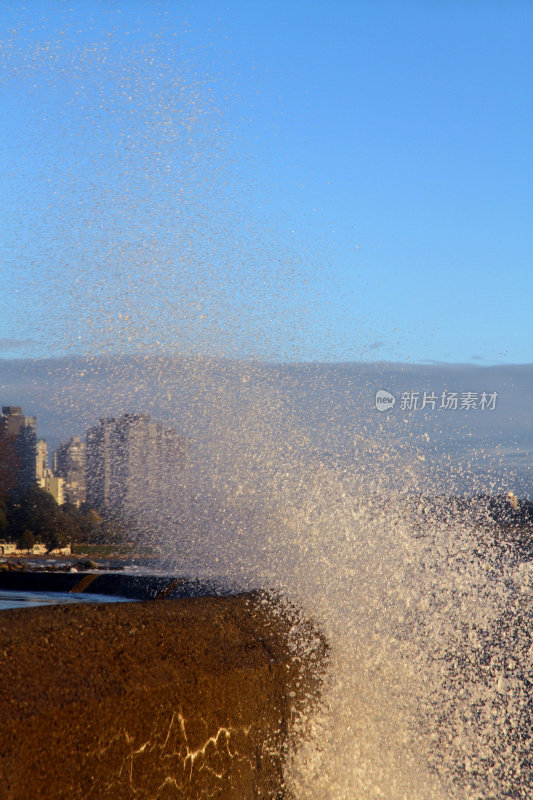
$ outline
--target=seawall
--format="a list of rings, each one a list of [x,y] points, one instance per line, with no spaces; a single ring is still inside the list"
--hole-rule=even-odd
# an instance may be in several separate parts
[[[0,800],[59,800],[69,798],[157,800],[211,798],[237,800],[286,797],[283,778],[283,761],[295,717],[317,696],[327,646],[311,626],[286,613],[279,614],[276,606],[257,593],[233,596],[163,599],[131,603],[51,606],[3,611],[0,615]],[[291,656],[295,632],[306,657],[302,661]]]

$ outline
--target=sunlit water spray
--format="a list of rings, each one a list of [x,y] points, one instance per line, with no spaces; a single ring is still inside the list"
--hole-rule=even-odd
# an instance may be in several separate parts
[[[321,707],[301,720],[286,775],[295,798],[482,798],[527,797],[531,788],[531,708],[529,695],[533,652],[529,630],[532,576],[530,567],[494,545],[489,519],[478,505],[453,509],[448,502],[421,499],[416,481],[420,462],[404,447],[397,459],[389,447],[386,477],[379,459],[342,468],[275,458],[275,447],[268,454],[262,440],[263,468],[233,470],[223,480],[213,471],[207,492],[197,494],[185,544],[170,531],[163,545],[165,556],[178,567],[213,576],[226,575],[239,585],[258,586],[282,593],[318,623],[331,645],[331,661],[323,689]],[[391,488],[391,478],[403,476],[403,493]]]
[[[126,48],[119,26],[110,43],[103,32],[64,50],[60,41],[12,43],[4,65],[35,111],[49,93],[54,136],[40,120],[39,140],[55,142],[44,150],[43,180],[31,203],[24,194],[24,164],[14,164],[22,179],[13,206],[16,216],[29,215],[28,236],[22,232],[18,245],[36,315],[35,338],[46,334],[41,346],[93,355],[141,352],[134,364],[110,360],[106,402],[88,370],[79,373],[85,391],[75,396],[64,387],[63,409],[88,424],[101,416],[139,410],[130,405],[141,396],[180,421],[199,439],[188,488],[161,508],[148,509],[141,536],[160,552],[161,566],[200,577],[210,576],[279,593],[318,623],[331,646],[320,706],[300,718],[286,768],[287,783],[296,800],[498,799],[531,797],[531,684],[533,673],[530,621],[532,589],[531,563],[518,561],[491,544],[490,527],[479,510],[447,514],[412,498],[452,493],[455,478],[441,469],[442,484],[409,441],[365,432],[363,419],[354,419],[349,438],[357,437],[354,451],[337,466],[320,451],[293,394],[285,394],[257,362],[244,368],[226,361],[205,370],[205,356],[289,357],[312,332],[306,326],[304,275],[318,264],[301,266],[293,253],[238,227],[246,215],[231,199],[233,145],[227,121],[220,115],[208,78],[196,79],[192,69],[176,70],[176,52],[161,53],[158,41]],[[179,373],[169,376],[165,363],[154,379],[153,355],[200,352],[203,358],[188,357],[188,393],[181,395]],[[49,251],[41,281],[36,280],[35,261],[42,258],[44,241]],[[319,425],[326,434],[340,422],[326,414]],[[22,132],[35,124],[34,111],[18,120]],[[56,302],[62,312],[52,318],[47,312]],[[312,397],[314,376],[309,375],[306,394]],[[123,388],[133,373],[135,392]]]

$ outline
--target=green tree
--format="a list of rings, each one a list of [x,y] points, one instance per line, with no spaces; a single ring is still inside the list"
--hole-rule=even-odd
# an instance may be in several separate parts
[[[17,545],[20,550],[24,550],[28,551],[32,549],[35,543],[35,538],[33,533],[30,529],[25,529],[22,533],[18,541]]]
[[[65,547],[67,544],[67,537],[63,531],[57,529],[50,534],[46,542],[48,552],[61,548]]]
[[[88,542],[95,543],[102,540],[102,535],[103,519],[94,509],[90,508],[83,514],[83,519],[81,526],[85,539]]]
[[[78,541],[80,537],[80,530],[76,521],[59,509],[55,522],[54,530],[52,536],[47,539],[47,546],[49,550],[59,547],[63,547],[74,541]]]
[[[68,536],[69,540],[75,542],[84,540],[84,532],[83,530],[84,516],[78,508],[78,507],[70,503],[66,503],[61,506],[61,514],[66,518],[69,531]]]
[[[36,540],[45,543],[49,550],[65,546],[68,542],[80,539],[80,527],[76,518],[61,509],[51,494],[36,486],[31,486],[18,501],[13,503],[10,515],[11,538],[16,540],[21,536],[25,529],[32,530]]]
[[[71,541],[81,541],[89,543],[94,543],[98,541],[101,535],[102,519],[92,508],[85,506],[78,508],[72,504],[64,504],[61,508],[64,513],[75,523],[75,529],[72,530],[71,537]]]
[[[32,530],[37,541],[46,542],[54,529],[59,508],[53,496],[44,490],[36,486],[31,486],[24,493],[12,506],[10,514],[10,523],[12,538],[17,539],[25,529]]]

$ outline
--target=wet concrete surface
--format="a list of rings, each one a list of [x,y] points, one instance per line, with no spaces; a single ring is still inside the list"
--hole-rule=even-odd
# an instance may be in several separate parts
[[[328,647],[313,626],[258,592],[231,596],[171,596],[177,592],[200,592],[199,584],[172,583],[168,578],[101,574],[87,585],[100,593],[118,591],[158,598],[134,603],[61,606],[6,610],[0,616],[0,800],[83,798],[177,799],[216,798],[227,800],[287,797],[283,774],[284,754],[290,745],[293,720],[317,700]],[[72,592],[86,576],[76,573],[20,573],[16,576],[32,575],[26,585],[54,586]],[[12,573],[1,574],[0,587],[11,580]],[[301,658],[294,658],[295,641]]]

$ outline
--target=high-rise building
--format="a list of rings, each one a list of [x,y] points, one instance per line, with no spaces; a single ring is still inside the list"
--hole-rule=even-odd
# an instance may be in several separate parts
[[[63,478],[54,475],[48,470],[44,480],[44,487],[45,491],[52,495],[58,504],[61,505],[66,502],[65,491],[65,484]]]
[[[13,472],[14,488],[22,492],[31,485],[36,483],[37,459],[36,418],[23,415],[21,407],[11,406],[3,406],[0,418],[0,435],[3,440],[3,445],[0,451],[1,455],[0,474],[5,475]]]
[[[39,439],[36,444],[36,477],[37,485],[44,489],[45,486],[45,482],[48,471],[48,453],[47,442],[43,439]]]
[[[125,414],[122,418],[102,418],[98,424],[87,431],[87,468],[86,472],[87,502],[97,510],[109,509],[121,514],[142,516],[145,511],[156,509],[168,498],[176,495],[177,488],[183,481],[184,470],[188,462],[188,440],[180,435],[172,428],[167,428],[160,423],[152,421],[147,413]]]
[[[78,437],[73,437],[67,442],[61,443],[57,448],[54,459],[54,473],[64,480],[64,495],[66,502],[79,506],[86,498],[86,443]]]
[[[86,488],[88,504],[97,509],[102,510],[111,504],[111,481],[116,472],[112,464],[114,453],[116,449],[116,434],[117,420],[110,418],[100,419],[98,425],[88,429],[86,435]]]

